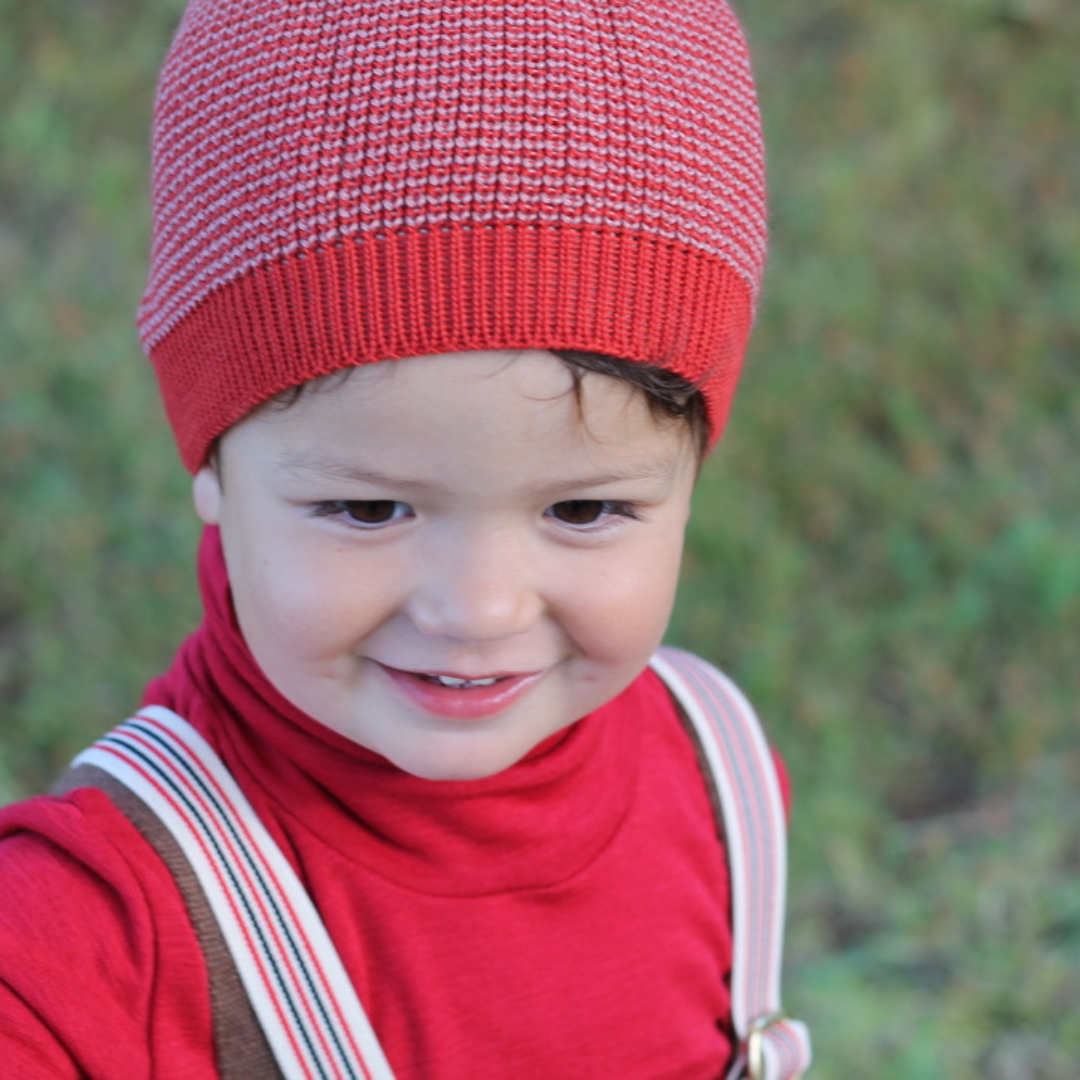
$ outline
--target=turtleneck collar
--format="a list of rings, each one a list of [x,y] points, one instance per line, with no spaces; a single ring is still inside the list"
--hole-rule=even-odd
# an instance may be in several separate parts
[[[207,527],[200,549],[198,568],[205,613],[203,624],[185,643],[169,671],[147,687],[145,702],[165,705],[186,718],[214,745],[286,852],[305,866],[323,846],[403,887],[435,895],[481,895],[554,884],[579,872],[603,851],[628,813],[637,784],[639,725],[632,720],[643,682],[640,678],[612,702],[541,744],[517,764],[493,777],[463,781],[432,781],[412,776],[297,709],[276,690],[254,660],[235,619],[218,529]]]

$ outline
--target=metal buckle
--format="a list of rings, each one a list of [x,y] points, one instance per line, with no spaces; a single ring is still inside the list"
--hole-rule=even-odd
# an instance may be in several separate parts
[[[767,1030],[777,1024],[787,1019],[785,1014],[778,1011],[761,1017],[754,1021],[749,1028],[747,1040],[747,1071],[748,1080],[765,1080],[764,1034]]]

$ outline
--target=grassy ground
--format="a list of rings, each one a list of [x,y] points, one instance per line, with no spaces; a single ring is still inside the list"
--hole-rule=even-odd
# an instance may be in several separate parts
[[[773,201],[773,255],[758,335],[730,433],[702,480],[674,638],[722,661],[752,693],[789,761],[796,792],[787,998],[814,1025],[821,1078],[1071,1080],[1080,1056],[1080,746],[1075,732],[1080,630],[1080,504],[1072,471],[1080,454],[1080,206],[1079,14],[1070,0],[822,0],[813,4],[742,2],[755,48],[769,138]],[[120,715],[198,615],[190,567],[195,531],[180,470],[131,327],[146,248],[145,139],[152,76],[179,4],[0,0],[0,125],[0,491],[0,801],[38,789],[91,734]]]

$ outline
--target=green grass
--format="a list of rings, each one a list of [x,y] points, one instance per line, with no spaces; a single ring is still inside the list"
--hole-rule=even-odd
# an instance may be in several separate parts
[[[723,662],[756,700],[789,764],[795,789],[787,999],[814,1026],[820,1078],[1072,1080],[1080,1054],[1080,759],[1075,702],[1080,698],[1080,502],[1073,473],[1080,454],[1080,140],[1080,13],[1068,0],[838,0],[782,5],[745,1],[739,6],[752,34],[770,149],[773,252],[759,326],[729,433],[702,478],[673,638]],[[146,133],[153,76],[180,4],[0,0],[0,89],[4,102],[0,165],[0,491],[0,801],[40,789],[82,743],[122,714],[198,616],[191,565],[196,529],[185,486],[132,326],[147,246]]]

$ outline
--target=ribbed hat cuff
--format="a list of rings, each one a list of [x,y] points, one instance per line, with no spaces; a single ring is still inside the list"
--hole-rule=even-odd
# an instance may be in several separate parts
[[[711,443],[719,437],[728,413],[752,319],[752,299],[745,281],[720,258],[685,245],[614,228],[504,225],[456,227],[373,235],[306,250],[252,269],[211,293],[149,350],[184,463],[194,473],[203,463],[215,439],[260,403],[287,388],[346,367],[376,361],[462,351],[513,348],[579,349],[662,366],[700,386],[706,397]]]

